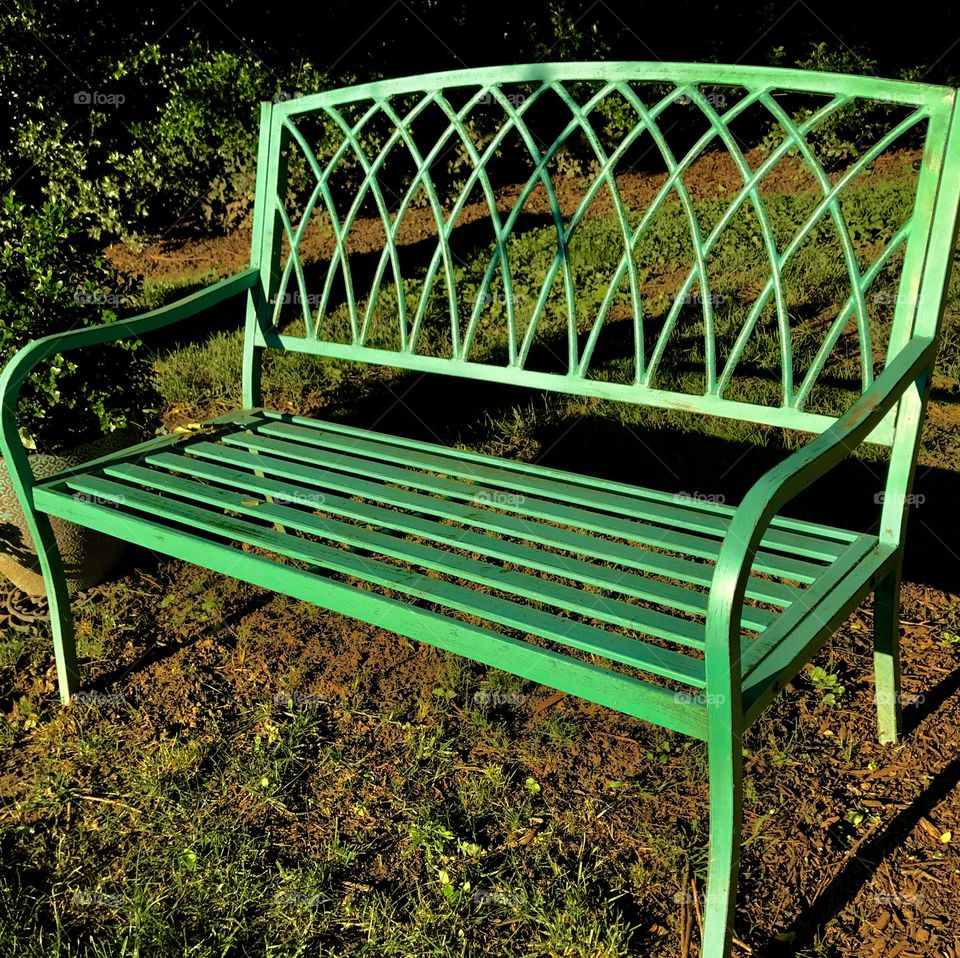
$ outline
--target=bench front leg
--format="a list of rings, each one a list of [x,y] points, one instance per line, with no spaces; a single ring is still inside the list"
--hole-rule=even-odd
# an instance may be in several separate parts
[[[78,690],[79,683],[74,636],[66,579],[60,552],[48,518],[33,507],[34,476],[18,431],[17,414],[20,391],[33,369],[42,362],[72,350],[99,346],[122,339],[139,337],[182,321],[254,288],[259,278],[259,268],[252,267],[180,300],[144,314],[96,326],[82,327],[47,336],[24,345],[7,364],[0,375],[0,454],[18,500],[37,551],[48,599],[60,695],[65,704]]]
[[[63,704],[69,704],[71,699],[79,690],[79,674],[76,651],[75,638],[67,581],[59,548],[48,515],[35,512],[28,519],[36,546],[46,592],[54,650],[59,694]]]
[[[742,820],[742,786],[743,764],[739,724],[733,718],[730,702],[714,701],[708,703],[709,721],[708,757],[709,763],[709,843],[708,876],[702,958],[729,958],[736,906]]]

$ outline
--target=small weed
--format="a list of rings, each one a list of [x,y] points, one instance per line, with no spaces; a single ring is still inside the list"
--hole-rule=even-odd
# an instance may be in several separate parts
[[[809,673],[809,678],[813,687],[821,693],[823,703],[832,706],[838,706],[846,688],[840,684],[839,678],[836,674],[830,673],[818,666],[812,668]]]

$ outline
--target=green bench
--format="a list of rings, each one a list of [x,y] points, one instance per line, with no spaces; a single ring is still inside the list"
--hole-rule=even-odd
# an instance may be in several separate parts
[[[898,609],[905,520],[956,235],[960,161],[954,90],[911,83],[797,71],[692,64],[572,63],[477,69],[367,84],[262,106],[251,268],[169,306],[133,318],[37,340],[15,356],[2,375],[1,448],[43,559],[61,696],[67,702],[80,686],[67,591],[48,517],[56,516],[468,657],[704,741],[709,752],[710,844],[703,954],[728,955],[735,907],[741,820],[742,734],[869,593],[875,593],[875,672],[880,739],[892,743],[900,731]],[[758,479],[736,508],[703,495],[683,496],[261,408],[260,361],[269,348],[447,375],[476,390],[484,381],[730,418],[814,434],[808,442]],[[63,352],[153,332],[242,297],[246,304],[242,409],[205,423],[193,434],[158,438],[37,482],[17,436],[17,392],[32,367]],[[865,442],[889,447],[889,466],[872,533],[789,518],[783,507]],[[910,215],[884,238],[853,242],[843,204],[872,161],[909,132],[924,146]],[[850,291],[823,327],[821,348],[802,361],[792,352],[791,265],[801,244],[823,226],[833,232]],[[710,281],[717,243],[741,214],[756,218],[756,251],[768,262],[767,280],[745,293],[746,305],[732,335]],[[634,251],[654,219],[669,207],[685,217],[692,251],[664,314],[651,319],[645,306],[647,270]],[[576,309],[574,247],[588,207],[602,192],[622,240],[605,298],[587,313]],[[842,172],[825,172],[811,144],[835,114],[876,101],[890,128]],[[808,171],[810,212],[792,236],[779,235],[768,214],[764,178],[789,158]],[[717,148],[738,175],[723,217],[706,224],[683,176],[702,152]],[[483,282],[464,297],[453,227],[474,196],[492,237]],[[860,379],[845,410],[817,411],[809,403],[840,339],[859,351]],[[692,393],[661,382],[661,360],[693,308],[701,348],[690,353],[703,387]],[[542,276],[518,275],[511,258],[526,204],[556,235]],[[662,185],[645,211],[623,202],[616,175],[641,146],[663,165]],[[781,358],[764,399],[738,389],[738,365],[763,329]],[[594,161],[575,176],[582,193],[572,213],[558,178],[559,160],[575,140]],[[759,113],[783,132],[748,164],[736,124]],[[872,285],[899,262],[900,280],[888,332],[873,321]],[[423,263],[412,273],[400,228],[408,215],[434,224]],[[356,254],[350,231],[370,209],[383,222],[383,255]],[[319,280],[300,254],[311,226],[323,220],[333,251]],[[617,329],[627,375],[598,373],[595,349],[607,325]],[[496,190],[514,183],[519,156],[529,161],[529,175],[507,202]],[[686,131],[676,153],[666,136],[675,120]],[[410,166],[406,176],[387,170],[398,159]],[[295,179],[303,200],[287,205]]]

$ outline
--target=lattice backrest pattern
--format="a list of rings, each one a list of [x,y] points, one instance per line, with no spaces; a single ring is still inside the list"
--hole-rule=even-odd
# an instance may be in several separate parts
[[[523,65],[454,72],[335,90],[263,107],[253,258],[261,265],[263,286],[247,329],[256,344],[731,416],[819,431],[841,411],[829,384],[855,368],[854,395],[867,388],[891,351],[915,334],[934,335],[936,319],[917,315],[918,287],[953,106],[953,90],[892,81],[761,68],[633,63]],[[855,153],[842,149],[842,135],[854,123],[872,143]],[[828,294],[809,295],[810,277],[830,277]]]

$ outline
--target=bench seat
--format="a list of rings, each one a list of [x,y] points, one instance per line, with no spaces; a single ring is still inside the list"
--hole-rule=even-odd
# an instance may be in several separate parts
[[[212,420],[191,434],[147,442],[37,483],[33,496],[39,510],[363,619],[565,690],[642,715],[658,707],[667,726],[705,738],[705,619],[715,560],[735,509],[725,504],[666,493],[263,409]],[[884,559],[876,537],[780,517],[772,522],[755,557],[741,617],[742,666],[747,701],[766,692],[763,676],[782,677],[781,660],[822,634],[822,602],[840,586],[845,608],[851,599],[850,576],[861,578],[865,590]]]

